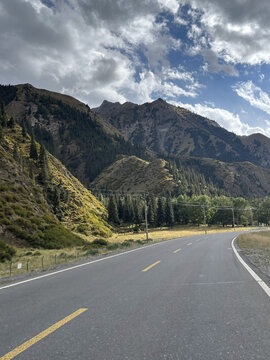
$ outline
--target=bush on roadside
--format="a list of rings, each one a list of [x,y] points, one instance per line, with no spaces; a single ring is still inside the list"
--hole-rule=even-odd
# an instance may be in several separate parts
[[[3,241],[0,238],[0,262],[9,261],[11,260],[14,255],[15,255],[16,251],[14,248],[9,245],[8,245]]]
[[[91,256],[99,254],[98,253],[98,249],[91,249],[85,254],[87,255],[91,255]]]
[[[108,250],[115,250],[119,248],[119,244],[117,243],[112,243],[114,244],[109,244],[107,247]]]
[[[91,244],[95,246],[96,247],[107,247],[108,245],[108,241],[102,238],[96,238]]]
[[[125,240],[125,241],[121,243],[121,247],[129,247],[133,245],[134,243],[134,241],[130,239],[131,240]]]

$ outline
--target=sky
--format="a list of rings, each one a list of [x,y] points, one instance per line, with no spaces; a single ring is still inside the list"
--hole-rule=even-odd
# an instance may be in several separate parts
[[[270,0],[236,0],[232,1],[220,0],[0,0],[0,84],[30,83],[34,86],[71,95],[93,107],[99,106],[103,100],[122,103],[129,101],[139,104],[153,101],[160,97],[172,104],[183,107],[215,121],[228,130],[240,135],[247,135],[259,132],[270,137]]]

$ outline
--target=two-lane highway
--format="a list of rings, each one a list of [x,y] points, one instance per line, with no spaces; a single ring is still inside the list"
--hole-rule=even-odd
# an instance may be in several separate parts
[[[172,240],[113,256],[73,269],[14,286],[0,289],[0,360],[17,359],[25,360],[66,359],[139,359],[193,359],[215,360],[220,359],[269,359],[270,349],[270,298],[237,259],[231,246],[232,239],[237,233],[226,233],[197,236]]]

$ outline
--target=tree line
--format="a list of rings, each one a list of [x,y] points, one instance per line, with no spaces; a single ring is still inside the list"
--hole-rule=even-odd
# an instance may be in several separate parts
[[[149,195],[145,197],[138,195],[116,195],[106,196],[99,194],[98,198],[104,204],[108,211],[108,221],[117,226],[134,225],[138,228],[145,223],[145,212],[147,215],[147,219],[149,227],[159,227],[166,226],[171,227],[175,225],[198,225],[205,224],[209,225],[236,226],[243,226],[264,224],[266,225],[270,224],[270,196],[263,199],[256,199],[248,200],[240,197],[236,198],[224,196],[225,195],[212,197],[205,195],[194,195],[190,197],[186,195],[180,195],[177,197],[157,197]]]

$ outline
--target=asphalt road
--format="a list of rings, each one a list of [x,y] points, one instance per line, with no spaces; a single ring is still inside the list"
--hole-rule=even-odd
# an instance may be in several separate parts
[[[177,239],[161,243],[71,270],[12,287],[0,290],[0,359],[40,360],[51,359],[93,359],[97,360],[132,359],[176,360],[259,359],[268,360],[270,356],[270,298],[240,263],[231,248],[231,240],[236,233],[206,235]],[[59,327],[39,340],[35,336],[57,323]],[[86,309],[72,319],[62,320],[79,309]],[[26,342],[24,349],[18,347]],[[3,356],[15,349],[9,356]]]

